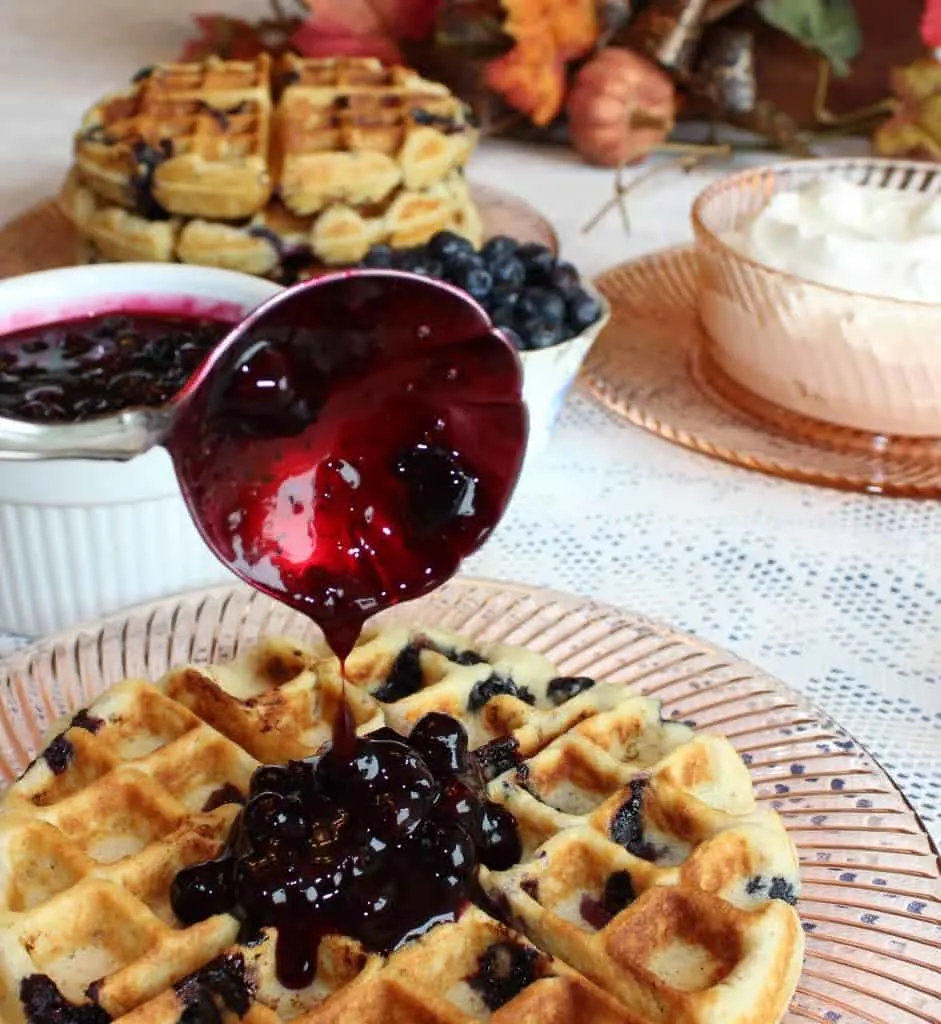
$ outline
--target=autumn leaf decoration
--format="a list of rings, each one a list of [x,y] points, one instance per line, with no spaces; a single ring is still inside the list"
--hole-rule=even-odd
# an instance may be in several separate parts
[[[252,22],[217,14],[195,17],[200,36],[186,44],[181,60],[200,60],[211,55],[237,60],[251,59],[263,51],[278,55],[290,49],[310,58],[342,55],[375,57],[388,64],[405,63],[399,44],[409,41],[426,39],[433,35],[441,0],[272,0],[270,17]]]
[[[600,30],[595,0],[502,0],[506,16],[501,29],[516,42],[508,53],[489,62],[486,71],[487,84],[512,107],[527,115],[536,126],[548,125],[561,111],[565,100],[568,62],[588,55],[597,41]]]
[[[941,0],[927,0],[921,21],[920,30],[923,43],[931,50],[941,50]]]
[[[427,39],[433,34],[441,0],[307,0],[311,15],[292,36],[292,43],[301,54],[310,57],[343,55],[376,57],[387,64],[406,63],[399,44]]]

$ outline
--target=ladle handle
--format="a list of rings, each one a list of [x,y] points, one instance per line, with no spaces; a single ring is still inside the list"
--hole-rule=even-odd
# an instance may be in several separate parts
[[[158,444],[167,436],[175,411],[170,407],[156,409],[128,410],[112,416],[71,424],[38,424],[0,417],[0,460],[34,460],[79,459],[126,461]]]

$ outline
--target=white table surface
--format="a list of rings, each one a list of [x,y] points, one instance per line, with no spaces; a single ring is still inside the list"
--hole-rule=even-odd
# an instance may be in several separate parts
[[[580,395],[571,396],[550,449],[525,476],[505,523],[467,568],[477,574],[570,590],[640,610],[716,642],[771,671],[814,700],[864,742],[893,774],[937,838],[941,831],[941,505],[840,494],[771,479],[687,452],[614,418]],[[5,0],[0,6],[0,222],[48,196],[58,185],[68,161],[71,133],[88,101],[122,84],[140,66],[175,55],[190,32],[189,16],[200,11],[263,12],[264,0],[169,0],[134,4],[121,0]],[[553,220],[565,255],[589,275],[640,254],[691,239],[688,217],[692,197],[723,168],[665,175],[643,186],[631,200],[633,231],[627,238],[614,214],[585,238],[579,229],[612,191],[612,174],[582,165],[572,153],[507,144],[485,144],[473,163],[472,178],[521,193]]]

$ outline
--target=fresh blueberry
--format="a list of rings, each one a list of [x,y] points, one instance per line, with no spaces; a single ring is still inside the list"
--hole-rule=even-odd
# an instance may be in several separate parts
[[[522,261],[514,255],[510,255],[490,263],[490,270],[493,282],[493,289],[496,294],[505,295],[517,293],[523,288],[526,278],[526,269]]]
[[[522,318],[539,318],[549,324],[560,324],[564,321],[566,313],[565,303],[561,296],[551,290],[540,287],[529,287],[521,294],[517,304],[517,315]]]
[[[518,242],[511,237],[499,235],[488,240],[481,249],[481,255],[488,264],[495,264],[510,256],[515,256],[518,248]]]
[[[534,284],[547,284],[550,280],[552,271],[555,265],[555,258],[550,249],[543,245],[536,243],[528,243],[519,247],[517,254],[526,267],[528,282]]]
[[[560,343],[564,337],[564,331],[562,325],[557,323],[553,324],[538,316],[517,318],[516,328],[528,349],[537,350],[548,348]]]
[[[424,246],[419,246],[406,249],[398,250],[393,253],[393,266],[397,269],[409,272],[415,272],[414,268],[423,266],[428,256],[428,252]]]
[[[428,251],[435,258],[445,261],[452,259],[459,254],[474,254],[473,246],[466,238],[450,231],[441,231],[434,235],[427,244]]]
[[[490,303],[489,312],[493,323],[498,326],[512,326],[515,320],[517,296],[513,295],[500,296],[494,295]]]
[[[577,270],[571,263],[565,262],[555,264],[550,276],[550,284],[563,298],[567,298],[575,293],[581,284],[580,276]]]
[[[581,332],[596,322],[601,315],[601,305],[598,299],[592,295],[583,288],[579,287],[567,298],[567,310],[569,323],[577,332]]]
[[[458,287],[462,289],[478,301],[485,301],[491,293],[492,287],[492,278],[489,272],[481,267],[468,266],[459,268],[450,275],[450,280]]]
[[[500,329],[517,351],[526,351],[526,345],[521,337],[512,327],[508,326],[500,325]]]
[[[449,257],[442,259],[443,276],[447,280],[457,284],[457,277],[473,269],[484,269],[484,263],[478,253],[461,251]]]
[[[393,251],[390,246],[383,244],[377,244],[372,246],[362,262],[363,267],[375,269],[387,269],[393,267]]]

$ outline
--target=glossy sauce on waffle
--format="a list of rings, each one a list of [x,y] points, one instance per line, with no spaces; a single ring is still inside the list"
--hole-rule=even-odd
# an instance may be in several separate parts
[[[479,803],[512,814],[519,846],[510,864],[479,861],[475,881],[447,921],[400,945],[344,933],[341,920],[325,930],[300,988],[279,981],[277,924],[244,930],[244,915],[227,911],[184,923],[174,910],[172,889],[182,870],[223,856],[261,764],[304,759],[317,772],[343,690],[338,664],[328,650],[270,637],[228,664],[180,666],[154,685],[134,680],[117,685],[74,719],[6,795],[0,814],[0,1012],[10,1022],[56,1020],[67,1024],[187,1022],[469,1021],[774,1022],[782,1016],[801,970],[802,932],[794,905],[800,887],[795,852],[776,814],[756,807],[747,769],[726,741],[661,718],[659,705],[616,683],[560,676],[544,658],[520,648],[471,642],[439,630],[370,626],[347,660],[351,714],[358,734],[392,742],[390,729],[422,746],[422,719],[439,713],[460,724],[480,766]]]

